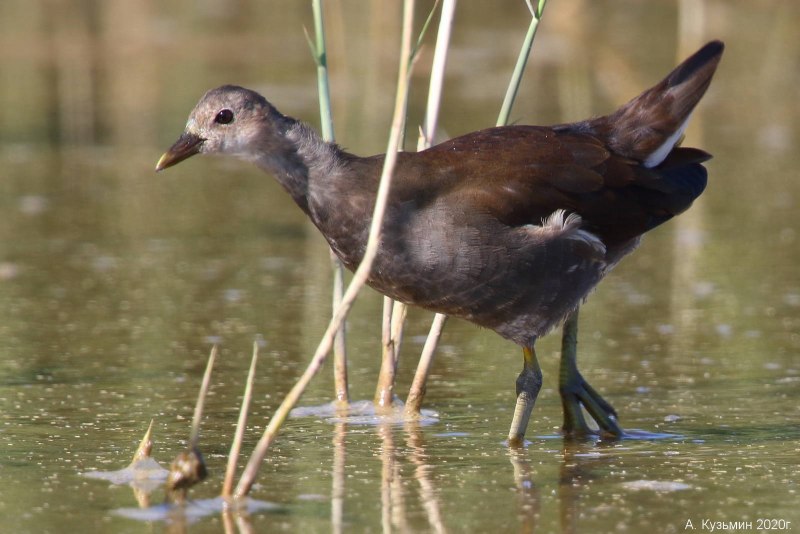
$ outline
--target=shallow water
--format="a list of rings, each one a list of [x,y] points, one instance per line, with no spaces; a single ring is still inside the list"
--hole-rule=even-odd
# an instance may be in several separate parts
[[[793,3],[699,2],[683,3],[699,26],[680,25],[680,9],[671,2],[554,2],[548,7],[514,116],[519,122],[552,123],[606,112],[665,74],[680,57],[713,36],[728,42],[722,67],[685,140],[713,152],[708,190],[689,212],[647,236],[641,248],[610,275],[582,309],[579,360],[584,376],[615,406],[633,438],[614,443],[565,443],[559,435],[561,409],[556,387],[559,335],[546,337],[538,347],[546,378],[522,452],[504,446],[521,359],[517,347],[459,320],[448,322],[429,386],[425,407],[435,413],[419,427],[361,419],[336,422],[319,413],[289,419],[264,465],[252,498],[278,506],[250,516],[255,531],[681,532],[715,522],[781,520],[785,531],[799,529],[797,468],[800,449],[800,224],[797,144],[800,109],[796,103],[799,8]],[[257,2],[240,2],[235,14],[210,1],[190,13],[178,2],[82,5],[11,1],[0,6],[0,207],[4,215],[0,238],[0,530],[11,532],[149,532],[162,526],[129,517],[138,504],[130,488],[84,477],[81,473],[125,468],[150,420],[154,419],[155,458],[164,466],[186,445],[193,406],[211,344],[222,347],[201,429],[201,444],[211,475],[190,496],[197,500],[217,497],[254,339],[263,346],[245,451],[252,450],[269,417],[305,366],[326,324],[330,286],[328,254],[322,240],[272,180],[242,163],[196,158],[157,176],[151,171],[159,155],[179,133],[189,110],[204,89],[230,81],[261,89],[282,111],[317,123],[315,75],[301,27],[312,23],[306,4],[273,11]],[[339,142],[360,155],[382,151],[390,117],[398,36],[395,14],[372,3],[334,2],[328,16],[334,117]],[[441,122],[443,138],[492,124],[527,24],[523,3],[498,10],[463,1],[457,20]],[[360,297],[349,325],[351,395],[356,400],[371,399],[378,366],[379,296],[369,291]],[[406,392],[430,317],[412,309],[402,355],[398,393]],[[409,125],[422,120],[430,45],[418,64]],[[307,409],[332,400],[329,365],[300,402]],[[194,518],[191,532],[222,532],[221,514]],[[163,503],[162,489],[149,502]]]

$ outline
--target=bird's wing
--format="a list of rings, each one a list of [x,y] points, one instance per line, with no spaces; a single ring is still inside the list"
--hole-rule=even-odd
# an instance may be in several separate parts
[[[557,210],[580,214],[585,228],[596,234],[607,244],[623,243],[640,235],[685,210],[704,188],[706,175],[701,163],[710,156],[699,150],[677,148],[657,168],[649,169],[636,162],[613,153],[596,137],[563,127],[559,129],[544,127],[513,126],[484,130],[453,139],[420,154],[421,158],[408,160],[415,168],[419,183],[408,181],[404,187],[451,197],[450,203],[456,209],[484,211],[509,226],[539,224]]]

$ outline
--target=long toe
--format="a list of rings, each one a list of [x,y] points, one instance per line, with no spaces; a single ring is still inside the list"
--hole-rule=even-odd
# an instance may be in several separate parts
[[[617,414],[614,408],[589,384],[579,374],[566,384],[561,387],[562,404],[564,409],[564,424],[562,429],[564,436],[579,439],[598,436],[604,439],[620,439],[624,434],[617,421]],[[597,425],[597,429],[591,427],[584,416],[584,409]]]

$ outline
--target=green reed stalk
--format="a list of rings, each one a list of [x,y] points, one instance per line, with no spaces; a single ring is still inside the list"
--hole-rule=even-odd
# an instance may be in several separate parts
[[[315,33],[315,40],[312,44],[309,37],[309,43],[311,46],[314,59],[317,66],[317,77],[320,109],[321,129],[323,140],[330,142],[334,142],[334,137],[333,124],[327,67],[327,54],[324,27],[324,21],[321,0],[312,0],[312,5]]]
[[[309,365],[279,406],[261,437],[243,472],[234,494],[235,499],[242,498],[249,494],[261,464],[282,425],[312,379],[320,369],[332,347],[335,333],[341,327],[359,292],[365,285],[376,256],[394,168],[396,162],[407,99],[412,58],[412,36],[414,8],[414,0],[404,0],[401,55],[395,104],[391,131],[371,224],[368,241],[362,261],[355,273],[343,297],[341,305],[337,309]]]
[[[496,125],[501,126],[508,124],[509,116],[517,95],[521,81],[533,44],[534,39],[546,4],[546,0],[539,0],[536,8],[532,5],[530,0],[526,0],[532,15],[531,22],[516,63],[501,109]]]
[[[324,26],[324,21],[321,0],[312,0],[312,4],[315,32],[315,37],[314,41],[306,34],[313,57],[317,66],[318,97],[319,97],[321,132],[324,141],[335,143],[327,63],[327,53]],[[335,400],[345,406],[349,401],[345,328],[343,324],[336,334],[333,347],[334,357]],[[344,268],[341,261],[330,251],[332,265],[333,277],[332,310],[336,310],[342,301],[344,289]]]

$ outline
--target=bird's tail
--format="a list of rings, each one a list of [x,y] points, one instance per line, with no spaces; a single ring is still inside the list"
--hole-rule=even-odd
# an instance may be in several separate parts
[[[723,53],[724,45],[721,41],[711,41],[677,67],[659,83],[633,99],[610,115],[590,121],[590,127],[605,138],[609,146],[618,154],[641,162],[645,167],[655,167],[661,164],[680,140],[693,110],[704,94],[709,85]]]

